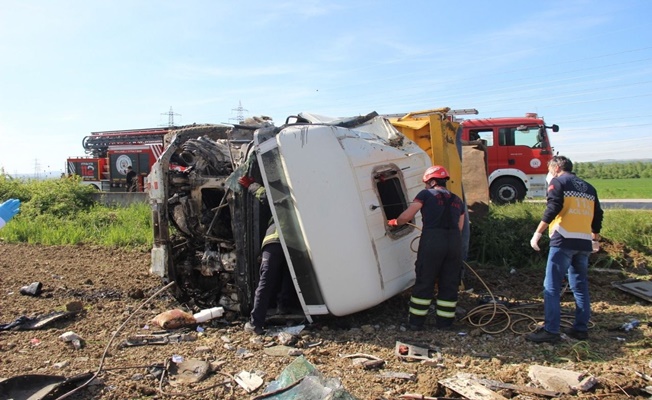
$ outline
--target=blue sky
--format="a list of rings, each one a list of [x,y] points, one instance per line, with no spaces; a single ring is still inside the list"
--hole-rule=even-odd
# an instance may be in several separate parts
[[[576,161],[652,158],[652,30],[649,26],[652,3],[646,0],[544,1],[358,1],[322,0],[237,1],[174,1],[0,0],[0,166],[9,174],[53,174],[64,169],[66,157],[83,155],[82,138],[95,131],[167,126],[170,106],[176,114],[175,124],[234,122],[240,103],[246,116],[269,115],[280,126],[288,116],[304,111],[333,116],[352,116],[376,111],[383,114],[442,107],[478,109],[480,117],[520,116],[533,111],[561,127],[551,140],[556,150]]]

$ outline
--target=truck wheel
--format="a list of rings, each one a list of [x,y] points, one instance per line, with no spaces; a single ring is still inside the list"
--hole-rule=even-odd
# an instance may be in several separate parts
[[[525,198],[526,192],[525,186],[518,178],[506,177],[498,179],[492,183],[490,190],[491,199],[494,204],[505,204],[519,202]]]

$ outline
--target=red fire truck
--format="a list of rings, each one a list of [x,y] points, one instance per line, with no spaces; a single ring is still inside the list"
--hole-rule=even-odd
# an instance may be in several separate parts
[[[487,169],[489,188],[491,200],[495,203],[500,204],[510,203],[523,200],[526,196],[530,198],[545,196],[546,185],[545,180],[548,171],[547,164],[553,155],[547,129],[557,133],[559,129],[558,125],[546,126],[544,120],[534,113],[529,113],[522,117],[512,117],[477,119],[470,119],[462,121],[462,139],[468,141],[482,140],[487,146]]]
[[[91,185],[101,191],[120,192],[127,191],[126,182],[127,167],[131,166],[137,175],[138,191],[143,191],[146,185],[145,180],[150,171],[151,167],[162,153],[164,146],[164,137],[167,132],[176,127],[162,127],[128,130],[92,132],[89,136],[84,137],[82,144],[87,155],[83,157],[71,157],[67,159],[66,175],[77,175],[81,177],[83,184]]]

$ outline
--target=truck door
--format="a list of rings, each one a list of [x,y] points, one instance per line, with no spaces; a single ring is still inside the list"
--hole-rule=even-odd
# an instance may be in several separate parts
[[[527,175],[544,174],[548,171],[541,154],[545,141],[541,135],[538,126],[498,127],[498,136],[500,157],[506,164],[501,168],[512,168],[520,170]]]

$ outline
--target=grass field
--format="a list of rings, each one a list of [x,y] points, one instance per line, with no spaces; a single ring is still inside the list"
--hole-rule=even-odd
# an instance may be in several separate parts
[[[586,180],[597,189],[599,198],[602,199],[652,199],[652,178],[641,178],[637,179],[592,179]]]

